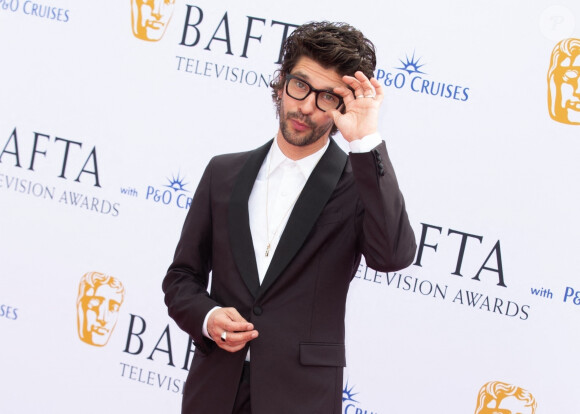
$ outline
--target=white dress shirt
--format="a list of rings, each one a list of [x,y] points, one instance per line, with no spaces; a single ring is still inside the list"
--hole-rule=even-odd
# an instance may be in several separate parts
[[[248,201],[249,221],[258,271],[260,285],[263,280],[292,210],[311,173],[328,147],[329,143],[315,153],[296,161],[287,158],[280,149],[275,138],[271,147],[258,173]],[[381,138],[378,132],[349,143],[351,152],[368,152],[381,143]],[[203,326],[203,334],[212,340],[207,331],[207,322],[210,314],[220,307],[215,307],[206,314]],[[267,244],[270,244],[268,256],[266,254]]]
[[[322,148],[311,155],[295,161],[288,158],[281,151],[275,139],[271,148],[258,173],[248,201],[249,221],[256,260],[260,285],[263,280],[293,208],[311,173],[328,147],[329,142]]]

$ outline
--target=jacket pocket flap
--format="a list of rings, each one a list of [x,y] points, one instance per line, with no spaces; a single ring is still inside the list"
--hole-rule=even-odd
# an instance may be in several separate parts
[[[302,365],[315,366],[325,366],[346,367],[345,348],[345,344],[323,343],[300,343],[300,362]]]

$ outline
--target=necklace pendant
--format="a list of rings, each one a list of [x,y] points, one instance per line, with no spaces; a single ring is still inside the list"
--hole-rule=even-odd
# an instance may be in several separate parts
[[[268,257],[269,256],[270,244],[268,243],[265,254],[265,257]]]

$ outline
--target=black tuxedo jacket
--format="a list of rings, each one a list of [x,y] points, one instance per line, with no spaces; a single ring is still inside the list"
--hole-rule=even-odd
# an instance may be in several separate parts
[[[173,261],[162,284],[169,314],[181,328],[193,338],[196,349],[184,390],[182,412],[189,414],[231,414],[247,349],[234,353],[225,352],[201,333],[205,316],[214,306],[235,307],[259,332],[259,337],[251,342],[251,401],[253,414],[328,414],[340,412],[342,403],[343,369],[345,365],[344,328],[345,305],[349,284],[358,268],[362,253],[370,267],[382,271],[394,271],[408,266],[414,258],[416,243],[384,142],[370,152],[347,155],[332,141],[311,175],[295,205],[263,281],[260,286],[249,224],[248,201],[256,176],[270,147],[271,142],[253,151],[214,157],[205,170],[188,213]],[[206,292],[212,272],[210,293]]]

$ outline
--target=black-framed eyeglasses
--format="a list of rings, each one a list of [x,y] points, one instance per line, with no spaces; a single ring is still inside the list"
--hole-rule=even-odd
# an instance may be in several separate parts
[[[286,93],[294,99],[302,101],[308,97],[313,91],[315,94],[315,101],[317,108],[324,112],[331,110],[338,109],[343,103],[343,98],[331,91],[323,89],[316,89],[306,81],[298,77],[291,74],[286,74],[285,80],[286,84]]]

